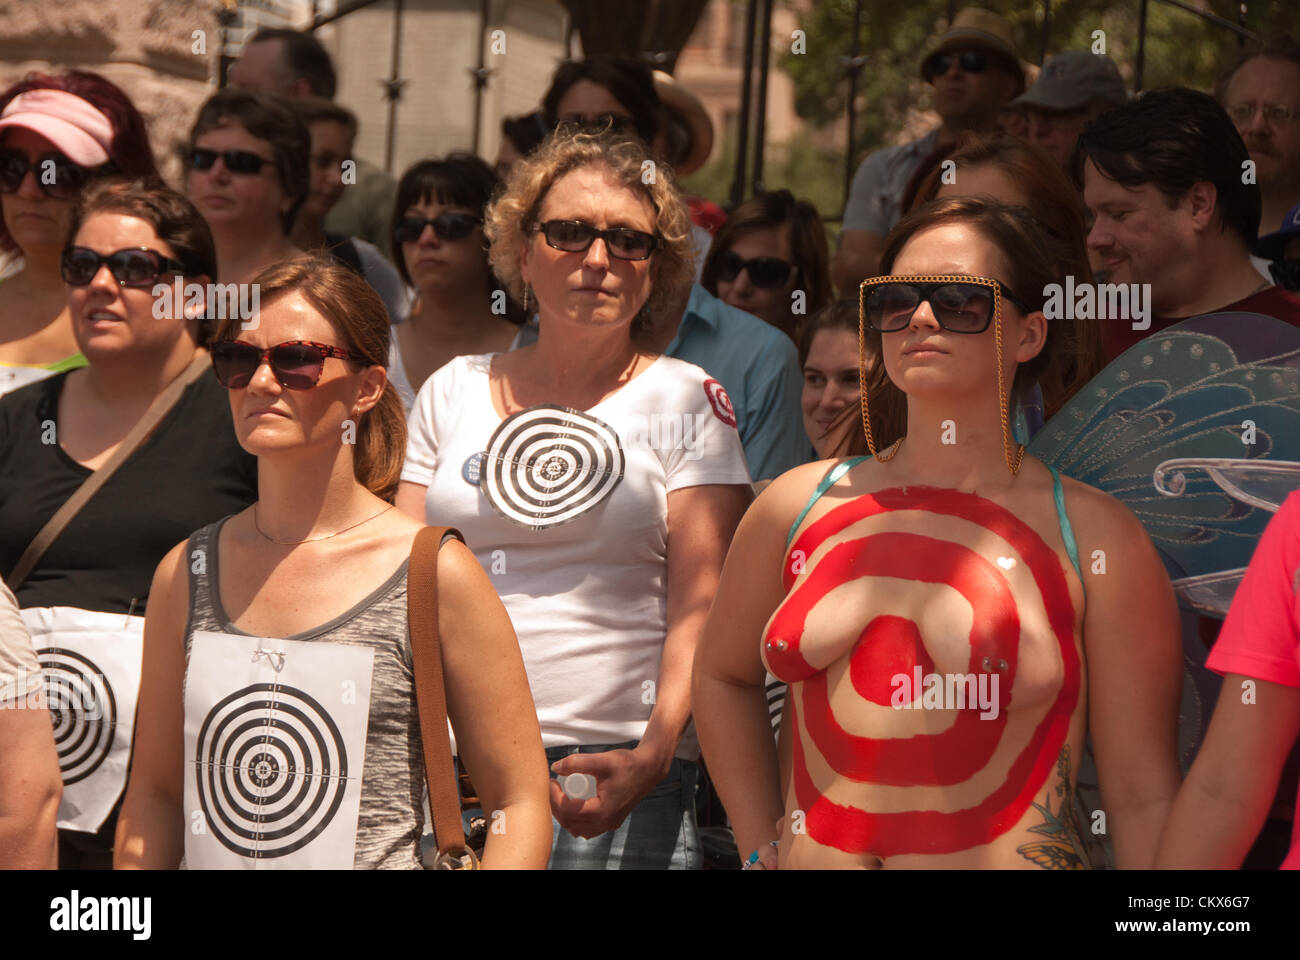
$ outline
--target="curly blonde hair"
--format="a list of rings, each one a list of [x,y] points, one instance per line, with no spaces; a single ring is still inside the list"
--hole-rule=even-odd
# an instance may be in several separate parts
[[[505,190],[486,208],[484,231],[490,242],[489,259],[495,273],[517,301],[525,295],[520,263],[525,245],[532,241],[532,229],[547,193],[558,180],[573,170],[589,166],[602,167],[617,182],[650,201],[655,211],[654,232],[662,239],[651,258],[650,275],[651,292],[641,313],[632,323],[631,337],[643,337],[655,323],[678,310],[695,278],[694,253],[689,212],[682,199],[670,167],[655,163],[641,141],[612,131],[566,133],[562,131],[547,138],[537,150],[515,164]],[[652,172],[648,184],[644,172]]]

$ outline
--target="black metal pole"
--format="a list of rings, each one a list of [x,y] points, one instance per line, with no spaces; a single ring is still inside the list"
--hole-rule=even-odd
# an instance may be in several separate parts
[[[1142,91],[1144,80],[1144,70],[1145,50],[1148,4],[1148,0],[1141,0],[1139,16],[1139,26],[1137,59],[1135,69],[1135,93]]]
[[[752,72],[754,53],[754,36],[757,13],[757,0],[747,0],[746,31],[746,39],[742,80],[741,105],[739,120],[736,167],[730,193],[730,206],[734,207],[742,201],[744,196],[749,127],[749,117],[751,102]]]
[[[847,145],[845,153],[844,204],[847,205],[854,171],[854,151],[856,116],[856,99],[857,81],[861,66],[859,61],[860,47],[861,22],[863,11],[864,0],[856,0],[850,60],[847,65],[849,84],[846,106],[847,118]]]
[[[760,46],[761,58],[759,66],[759,83],[755,137],[755,154],[752,187],[752,192],[756,195],[763,192],[762,180],[763,176],[767,93],[771,54],[771,25],[773,0],[764,0],[764,10]]]
[[[1039,65],[1041,66],[1046,60],[1049,47],[1049,40],[1051,17],[1051,0],[1043,0],[1043,8],[1044,12],[1040,46],[1040,58]]]
[[[401,95],[400,63],[401,31],[403,4],[403,0],[394,0],[394,12],[392,50],[391,58],[392,62],[390,77],[386,84],[389,102],[388,121],[386,134],[385,169],[391,173],[393,168],[397,103]]]
[[[477,68],[474,72],[475,90],[473,128],[473,151],[477,156],[480,151],[482,108],[483,95],[487,82],[488,73],[485,68],[484,50],[488,27],[490,0],[480,0],[480,28],[478,40],[478,59]]]

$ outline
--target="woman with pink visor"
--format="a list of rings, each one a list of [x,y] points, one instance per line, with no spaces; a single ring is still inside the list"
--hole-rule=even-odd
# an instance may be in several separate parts
[[[71,71],[57,76],[33,74],[0,94],[0,395],[57,373],[86,365],[74,339],[59,265],[73,207],[87,181],[112,172],[137,177],[158,173],[143,119],[121,88],[90,72]]]

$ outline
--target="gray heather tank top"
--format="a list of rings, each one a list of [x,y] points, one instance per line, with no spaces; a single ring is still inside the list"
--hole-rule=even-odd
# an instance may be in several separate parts
[[[407,562],[403,563],[381,586],[342,615],[318,627],[283,639],[364,646],[373,650],[373,669],[354,860],[354,869],[421,869],[420,840],[424,824],[424,767],[407,622]],[[206,557],[206,570],[196,574],[190,564],[190,610],[185,640],[187,664],[194,632],[211,631],[250,636],[232,625],[220,602],[218,537],[226,518],[194,532],[189,541],[187,556],[200,549]]]

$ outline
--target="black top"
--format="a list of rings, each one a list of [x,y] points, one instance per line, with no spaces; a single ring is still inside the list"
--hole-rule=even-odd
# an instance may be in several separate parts
[[[187,388],[156,429],[87,503],[52,544],[16,593],[20,607],[70,606],[93,611],[143,614],[154,571],[165,554],[197,529],[248,506],[257,498],[257,459],[240,448],[233,427],[227,391],[206,371]],[[67,372],[31,384],[0,398],[0,573],[7,578],[25,549],[46,522],[92,472],[69,457],[41,424],[57,420],[58,403]]]

